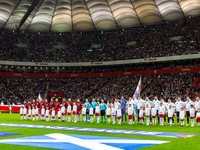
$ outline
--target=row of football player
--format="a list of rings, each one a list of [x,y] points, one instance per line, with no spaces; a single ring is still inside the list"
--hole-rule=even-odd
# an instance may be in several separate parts
[[[149,108],[147,103],[145,110],[143,110],[143,107],[140,108],[138,118],[141,124],[144,124],[144,115],[146,118],[146,125],[149,125],[151,118],[153,121],[153,125],[156,125],[156,117],[159,116],[158,120],[158,122],[160,117],[160,119],[161,124],[159,125],[164,125],[164,120],[166,123],[166,115],[167,113],[168,121],[170,126],[174,124],[173,123],[174,112],[171,105],[170,106],[166,113],[164,108],[163,103],[160,103],[160,106],[158,111],[156,110],[155,105],[154,103],[152,107],[153,108]],[[67,109],[67,113],[66,114],[65,107],[59,108],[59,110],[57,114],[54,108],[50,111],[49,111],[48,107],[45,111],[44,105],[42,108],[40,113],[37,107],[32,109],[29,107],[28,113],[29,119],[30,121],[32,116],[33,116],[33,120],[34,122],[36,116],[36,120],[38,120],[38,116],[40,116],[40,120],[44,120],[49,121],[50,115],[51,113],[51,121],[55,121],[58,114],[58,121],[61,121],[61,116],[64,122],[66,117],[66,121],[70,122],[72,113],[71,110],[71,106],[69,105]],[[73,107],[73,121],[77,123],[77,120],[81,122],[81,113],[83,116],[83,120],[84,122],[88,121],[93,122],[93,117],[95,114],[96,118],[96,122],[99,123],[99,117],[101,114],[101,122],[106,121],[105,111],[100,110],[99,104],[98,103],[94,111],[92,104],[91,106],[88,113],[87,112],[86,106],[84,103],[83,107],[82,112],[77,112],[77,108],[75,104]],[[107,110],[106,108],[106,113],[108,121],[109,124],[112,116],[113,124],[115,124],[116,120],[116,116],[118,120],[118,124],[121,124],[121,120],[122,114],[121,106],[118,106],[118,107],[117,111],[114,105],[110,109],[110,105],[109,104]],[[134,113],[135,113],[131,104],[129,104],[128,107],[128,111],[129,125],[134,124]],[[188,120],[191,119],[191,126],[193,127],[194,125],[195,111],[193,107],[191,104],[189,114],[187,114],[186,112],[187,117],[189,115]],[[185,110],[184,112],[183,107],[181,107],[181,110],[179,115],[181,122],[181,126],[184,126],[185,114]],[[20,110],[21,118],[22,120],[24,115],[24,119],[26,119],[27,114],[27,110],[22,106]],[[197,110],[196,116],[198,124],[198,127],[200,124],[200,109]],[[178,119],[177,125],[179,125],[179,121]],[[189,125],[189,121],[188,124],[186,125]],[[89,120],[87,119],[90,118]]]

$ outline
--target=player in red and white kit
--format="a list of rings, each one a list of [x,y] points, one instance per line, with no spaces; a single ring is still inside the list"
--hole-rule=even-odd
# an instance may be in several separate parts
[[[77,114],[78,118],[77,116],[77,121],[80,121],[81,123],[81,112],[83,105],[81,104],[79,99],[78,99],[76,104],[77,108]]]
[[[77,122],[77,109],[76,102],[74,102],[73,106],[73,110],[74,122]]]
[[[44,106],[44,103],[42,98],[41,101],[39,103],[39,108],[40,120],[43,120],[43,118],[41,114],[42,106]]]
[[[57,118],[57,115],[60,107],[60,103],[58,102],[58,98],[56,98],[56,100],[54,104],[55,112],[55,116],[56,114],[55,118]]]
[[[71,107],[71,115],[72,121],[74,121],[73,110],[73,101],[72,103],[71,98],[67,99],[69,100],[68,106],[70,103]]]
[[[50,112],[51,113],[53,106],[54,108],[54,102],[52,98],[49,104],[49,108]],[[52,116],[51,119],[52,121]]]
[[[43,104],[41,111],[42,122],[43,120],[44,122],[45,110],[44,105]]]
[[[65,108],[65,104],[63,102],[61,110],[62,116],[62,120],[64,123],[65,119],[66,109]]]

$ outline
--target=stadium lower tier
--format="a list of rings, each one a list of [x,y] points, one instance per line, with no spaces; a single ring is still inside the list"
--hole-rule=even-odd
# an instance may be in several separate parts
[[[112,76],[82,77],[76,77],[66,78],[62,77],[56,78],[46,77],[17,77],[1,76],[0,79],[1,84],[0,87],[1,101],[4,101],[4,103],[11,102],[20,102],[24,100],[28,100],[37,99],[39,94],[43,97],[49,93],[62,93],[64,98],[71,98],[74,100],[79,99],[83,101],[87,98],[91,101],[91,98],[109,100],[123,96],[127,99],[133,96],[140,77],[138,74],[134,75],[128,75],[124,74],[122,75]],[[142,87],[141,96],[148,96],[151,100],[154,96],[163,97],[166,101],[169,97],[173,100],[180,96],[183,100],[187,96],[193,98],[198,94],[200,86],[199,85],[200,81],[198,69],[196,72],[181,72],[171,73],[167,72],[160,74],[159,73],[145,74],[141,75],[142,77]],[[185,69],[181,71],[193,71]]]

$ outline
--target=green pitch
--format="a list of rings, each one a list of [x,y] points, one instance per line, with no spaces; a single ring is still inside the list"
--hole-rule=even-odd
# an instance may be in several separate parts
[[[184,150],[188,150],[192,149],[196,150],[200,149],[200,135],[183,139],[185,138],[174,138],[156,137],[152,136],[130,135],[119,134],[101,133],[90,132],[74,131],[63,131],[59,130],[41,129],[22,128],[14,127],[0,127],[0,132],[19,133],[23,135],[8,136],[6,137],[0,137],[0,141],[2,139],[6,139],[31,136],[37,135],[41,135],[53,133],[77,134],[88,135],[101,136],[114,137],[131,138],[144,139],[159,140],[170,141],[169,143],[152,146],[140,149],[143,150],[156,150],[154,149],[163,150],[167,149],[180,150],[178,149]],[[75,123],[61,122],[54,122],[48,121],[50,122],[42,121],[36,121],[20,120],[20,115],[18,114],[13,114],[1,113],[0,116],[0,123],[14,123],[42,125],[62,126],[81,127],[99,128],[116,129],[134,130],[149,131],[171,132],[186,133],[191,133],[200,134],[200,127],[196,127],[195,123],[195,127],[187,126],[189,127],[173,126],[158,126],[160,125],[155,126],[149,125],[150,126],[142,125],[135,125],[137,124],[132,125],[124,124],[124,123],[120,125],[116,124],[115,125],[111,124],[103,123],[96,124],[98,123],[89,123],[79,122]],[[0,144],[0,146],[1,150],[9,150],[13,149],[18,150],[26,149],[33,150],[33,149],[44,150],[45,148],[32,147],[26,146],[13,145],[5,144]],[[176,120],[175,118],[175,122],[176,124]]]

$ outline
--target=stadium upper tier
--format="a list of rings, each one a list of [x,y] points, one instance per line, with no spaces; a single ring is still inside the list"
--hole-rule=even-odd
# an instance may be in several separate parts
[[[143,26],[133,28],[119,29],[111,31],[106,31],[78,32],[74,33],[36,32],[23,31],[19,33],[4,29],[0,29],[0,60],[35,62],[91,62],[121,60],[125,60],[156,57],[162,57],[182,55],[193,54],[198,54],[200,51],[200,17],[183,17],[185,18],[174,21],[169,21],[162,24]],[[22,47],[18,47],[17,43],[21,43]]]
[[[195,16],[200,14],[200,0],[0,0],[0,28],[15,29],[20,26],[22,30],[49,31],[63,31],[82,30],[105,29],[121,27],[134,26],[142,24],[150,24],[164,21],[169,20],[176,20],[190,15]]]

